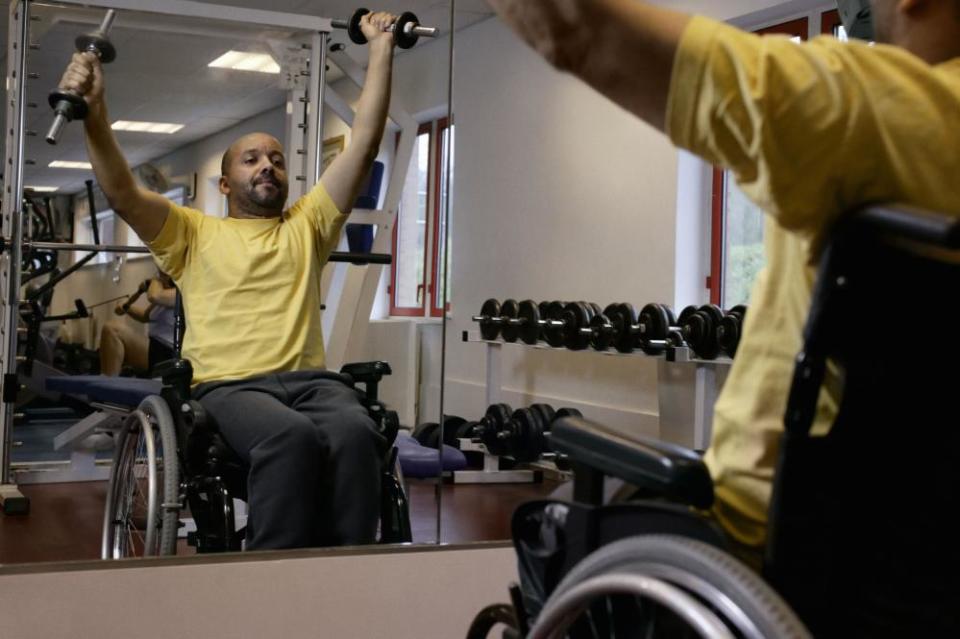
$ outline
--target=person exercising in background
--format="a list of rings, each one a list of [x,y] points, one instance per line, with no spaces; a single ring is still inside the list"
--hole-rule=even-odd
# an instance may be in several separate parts
[[[142,324],[148,324],[148,336],[144,336],[141,331],[134,330],[125,322],[119,319],[108,321],[101,330],[99,351],[101,375],[118,376],[126,364],[152,377],[155,364],[174,358],[173,340],[174,334],[176,289],[172,280],[166,273],[158,270],[158,276],[144,281],[135,293],[130,296],[126,302],[115,305],[115,314],[119,316],[127,315]],[[132,305],[145,293],[149,304],[146,309],[140,310]]]
[[[177,204],[137,186],[112,131],[104,97],[104,75],[97,57],[88,53],[75,53],[59,87],[85,97],[90,112],[84,121],[88,153],[100,186],[113,208],[149,247],[159,267],[170,274],[181,293],[186,322],[183,356],[192,363],[194,391],[228,443],[249,467],[247,550],[372,543],[375,539],[379,516],[381,461],[386,443],[355,390],[337,374],[326,371],[320,311],[322,268],[339,240],[342,229],[379,149],[386,123],[391,88],[394,36],[386,30],[397,18],[384,12],[363,15],[359,25],[368,42],[369,62],[348,145],[310,192],[285,209],[288,186],[286,159],[280,142],[268,134],[253,133],[236,140],[223,155],[219,186],[228,203],[228,216],[220,219]]]
[[[812,294],[818,246],[837,217],[868,202],[893,202],[960,215],[960,0],[872,0],[876,45],[821,36],[802,44],[781,36],[758,36],[707,18],[683,14],[637,0],[488,0],[498,15],[555,67],[574,76],[667,135],[674,144],[732,172],[743,191],[768,214],[765,221],[766,266],[754,285],[739,351],[716,404],[712,439],[705,458],[715,483],[715,516],[755,567],[766,536],[766,519],[789,386]],[[829,369],[813,433],[827,433],[836,416],[841,386],[838,370]],[[861,13],[853,33],[870,24]],[[839,2],[860,10],[863,1]]]

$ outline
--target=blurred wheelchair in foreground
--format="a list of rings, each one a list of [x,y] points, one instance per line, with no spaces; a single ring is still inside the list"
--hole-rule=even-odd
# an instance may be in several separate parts
[[[930,312],[942,319],[960,317],[960,219],[913,209],[873,206],[844,217],[825,244],[788,400],[768,519],[769,531],[761,571],[755,572],[733,556],[728,538],[704,513],[714,503],[713,484],[706,468],[695,452],[571,416],[553,425],[551,446],[574,459],[573,499],[524,503],[513,515],[513,535],[521,582],[511,587],[511,604],[491,604],[476,616],[467,637],[485,637],[494,626],[505,625],[504,637],[735,637],[777,639],[788,637],[960,637],[960,548],[950,523],[960,504],[960,435],[956,403],[956,376],[938,369],[960,356],[960,331],[929,329]],[[842,370],[843,390],[837,416],[827,435],[810,433],[828,361]],[[610,483],[621,482],[631,492],[630,499],[609,499]]]

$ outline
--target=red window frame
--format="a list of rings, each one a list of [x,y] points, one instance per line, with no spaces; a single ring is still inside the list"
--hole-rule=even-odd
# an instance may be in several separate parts
[[[838,10],[831,10],[823,13],[821,17],[821,34],[828,35],[834,36],[836,27],[842,25],[842,22]]]
[[[430,317],[443,317],[443,310],[438,306],[443,294],[438,287],[440,270],[442,249],[440,241],[441,220],[445,213],[441,208],[441,187],[444,168],[443,163],[443,142],[444,134],[450,127],[448,118],[442,118],[436,122],[435,144],[433,146],[435,161],[434,165],[436,178],[434,182],[434,210],[432,252],[432,263],[430,283],[427,288],[430,299]],[[450,185],[447,183],[447,197],[450,197]],[[448,151],[452,154],[452,137]],[[449,300],[447,300],[446,311],[450,308]],[[445,277],[450,277],[448,272]]]
[[[706,286],[710,294],[710,303],[718,305],[722,304],[723,273],[724,269],[723,256],[725,230],[724,226],[725,218],[725,178],[723,169],[714,166],[713,175],[711,225],[711,243],[710,274],[707,279]],[[809,20],[806,16],[753,31],[756,35],[783,34],[798,37],[807,41],[809,32]]]
[[[392,236],[392,254],[394,258],[391,265],[390,296],[390,316],[425,317],[429,294],[427,283],[429,256],[426,245],[426,237],[424,249],[423,279],[418,285],[418,291],[422,291],[421,303],[416,307],[397,306],[397,288],[396,281],[399,271],[398,232],[400,224],[399,216],[403,213],[399,210],[397,220],[394,225]],[[419,125],[417,132],[417,137],[427,133],[433,136],[433,122],[427,122]],[[428,186],[427,213],[428,219],[436,198],[432,190]],[[428,166],[433,164],[434,147],[428,139],[429,153]],[[395,145],[399,146],[400,134],[398,132]],[[430,228],[427,223],[425,230]]]

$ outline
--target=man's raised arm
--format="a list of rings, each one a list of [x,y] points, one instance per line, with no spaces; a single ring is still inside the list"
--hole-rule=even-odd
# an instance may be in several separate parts
[[[394,39],[392,33],[384,32],[385,28],[395,21],[397,17],[384,13],[366,14],[361,20],[361,28],[369,44],[369,63],[351,134],[351,142],[323,174],[321,181],[337,208],[344,214],[350,213],[362,185],[377,155],[386,124],[391,90]]]
[[[151,241],[158,235],[166,219],[169,204],[166,198],[138,186],[112,132],[104,99],[104,85],[103,74],[99,59],[91,53],[75,53],[60,83],[60,89],[72,91],[84,97],[89,107],[89,113],[84,121],[88,154],[99,185],[109,201],[111,207],[134,231],[143,241]]]
[[[690,16],[635,0],[487,0],[499,16],[531,46],[556,68],[577,76],[603,95],[662,131],[665,125],[665,115],[675,54]]]

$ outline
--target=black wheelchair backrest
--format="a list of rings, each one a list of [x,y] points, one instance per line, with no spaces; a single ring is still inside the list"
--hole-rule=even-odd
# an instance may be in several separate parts
[[[837,226],[823,252],[805,331],[803,351],[798,358],[785,417],[785,430],[771,505],[765,574],[795,608],[816,636],[885,636],[897,631],[915,634],[919,627],[936,634],[956,621],[957,584],[958,548],[951,520],[960,503],[960,397],[954,365],[960,353],[960,217],[901,208],[877,206],[846,216]],[[836,366],[843,390],[829,434],[817,437],[810,431],[816,415],[825,409],[818,401],[827,366]]]

